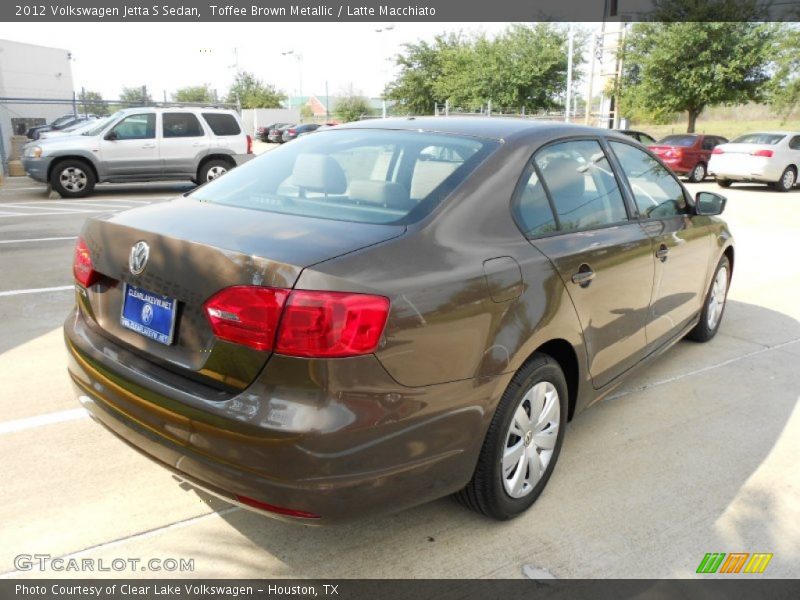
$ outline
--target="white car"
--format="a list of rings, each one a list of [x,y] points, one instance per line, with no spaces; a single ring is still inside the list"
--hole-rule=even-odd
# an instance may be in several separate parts
[[[780,191],[789,191],[797,184],[800,167],[800,132],[778,131],[745,134],[728,143],[714,147],[707,171],[714,176],[718,185],[728,187],[734,182],[751,182],[766,183]]]
[[[53,130],[40,133],[39,140],[49,139],[54,137],[58,137],[68,135],[79,135],[98,126],[103,122],[107,120],[106,118],[100,119],[96,117],[90,117],[88,120],[82,121],[66,128],[59,130]]]

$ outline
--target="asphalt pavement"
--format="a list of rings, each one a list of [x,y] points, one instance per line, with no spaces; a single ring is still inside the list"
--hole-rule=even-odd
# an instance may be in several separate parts
[[[167,200],[191,188],[186,184],[101,185],[94,196],[83,200],[52,199],[44,186],[23,178],[11,178],[0,187],[0,451],[3,484],[0,488],[0,576],[77,577],[94,574],[51,570],[18,571],[20,554],[87,559],[193,560],[192,569],[180,572],[128,566],[95,576],[336,578],[341,577],[523,577],[525,567],[544,570],[556,577],[692,577],[706,552],[766,552],[774,555],[762,577],[800,577],[800,413],[800,281],[796,250],[800,228],[800,189],[783,195],[758,186],[741,185],[722,192],[730,198],[725,214],[737,240],[733,283],[720,333],[710,344],[679,343],[656,363],[634,376],[611,398],[586,411],[569,425],[559,464],[545,492],[531,510],[512,522],[497,523],[473,514],[447,498],[398,514],[330,528],[313,528],[281,523],[201,495],[124,445],[85,416],[68,382],[61,326],[74,301],[71,268],[74,241],[85,218]],[[688,187],[721,191],[710,181]]]

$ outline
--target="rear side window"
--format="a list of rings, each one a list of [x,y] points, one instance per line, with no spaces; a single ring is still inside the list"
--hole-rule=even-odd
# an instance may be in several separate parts
[[[794,150],[800,150],[800,136],[795,136],[790,140],[789,145],[789,147]]]
[[[519,215],[529,211],[524,207],[530,206],[530,216],[520,217],[527,227],[535,227],[541,232],[553,227],[547,220],[542,201],[543,197],[548,198],[555,213],[555,223],[559,231],[572,231],[600,227],[626,221],[627,217],[624,201],[604,151],[598,142],[593,140],[563,142],[548,146],[536,154],[534,161],[537,171],[536,178],[531,178],[519,198]]]
[[[611,141],[609,143],[618,159],[629,182],[640,215],[645,218],[654,218],[669,217],[685,214],[687,206],[682,187],[672,174],[646,152],[627,144]]]
[[[236,119],[233,115],[224,113],[201,113],[204,119],[216,136],[229,136],[238,135],[242,132]]]
[[[302,137],[243,165],[192,193],[191,197],[201,201],[279,213],[373,224],[407,224],[418,220],[428,214],[462,182],[499,145],[495,141],[415,131],[340,129]]]
[[[199,121],[195,115],[191,113],[164,113],[162,117],[163,138],[199,137],[204,135],[203,129]]]

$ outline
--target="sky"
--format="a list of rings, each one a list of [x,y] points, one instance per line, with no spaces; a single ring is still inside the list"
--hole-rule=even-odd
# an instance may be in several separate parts
[[[485,32],[491,36],[505,29],[506,23],[132,23],[16,23],[3,32],[4,39],[67,49],[73,54],[72,72],[76,89],[99,91],[107,99],[117,98],[123,86],[134,87],[145,85],[153,98],[159,100],[182,87],[207,83],[223,95],[232,81],[237,68],[252,72],[265,82],[272,83],[289,95],[297,94],[301,85],[303,94],[324,94],[326,81],[331,95],[344,91],[352,84],[356,91],[368,96],[379,96],[385,82],[392,80],[395,70],[391,58],[401,51],[403,43],[432,38],[443,31]]]

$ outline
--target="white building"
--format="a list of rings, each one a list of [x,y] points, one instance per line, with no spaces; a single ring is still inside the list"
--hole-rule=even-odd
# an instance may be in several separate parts
[[[4,40],[0,39],[0,157],[5,172],[11,149],[11,135],[24,134],[28,127],[50,121],[65,114],[73,112],[73,82],[71,68],[71,53],[66,50]],[[54,104],[42,103],[43,100],[63,100]]]

